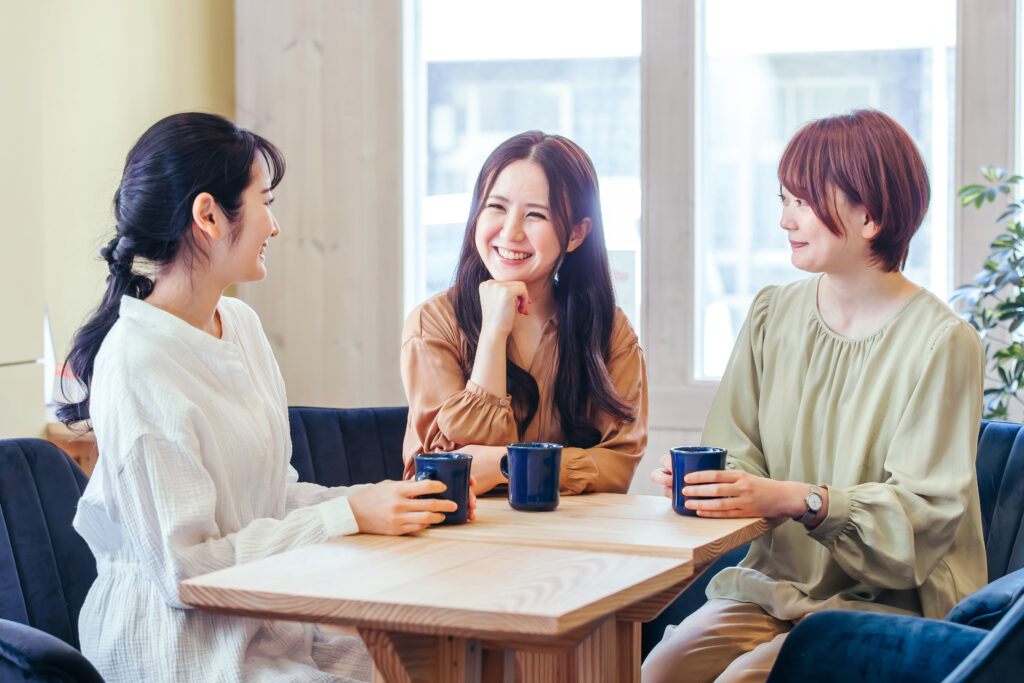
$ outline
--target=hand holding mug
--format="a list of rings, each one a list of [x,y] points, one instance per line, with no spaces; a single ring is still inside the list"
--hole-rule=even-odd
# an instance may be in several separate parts
[[[798,518],[806,511],[805,500],[809,487],[807,483],[791,481],[780,481],[736,470],[694,471],[687,475],[681,492],[686,498],[686,507],[694,514],[704,517],[742,518],[749,517],[777,518],[781,517]],[[827,489],[822,488],[823,508],[827,515],[828,503]],[[714,496],[710,498],[693,498],[689,496]]]
[[[449,500],[420,497],[443,492],[446,486],[440,481],[395,481],[385,480],[362,489],[347,498],[360,532],[387,535],[399,535],[419,531],[433,524],[443,522],[447,513],[457,511],[457,505]]]
[[[470,518],[471,482],[470,470],[473,458],[469,455],[458,453],[435,452],[418,454],[414,457],[415,469],[415,480],[420,481],[434,480],[442,482],[445,486],[445,491],[431,494],[427,497],[442,498],[456,503],[456,510],[445,512],[445,518],[438,524],[463,524]],[[475,508],[475,496],[473,502]]]
[[[662,487],[662,495],[670,499],[673,497],[673,485],[672,458],[670,453],[662,456],[659,460],[660,467],[652,471],[649,478],[655,483]]]
[[[691,475],[703,471],[720,471],[724,469],[727,452],[724,448],[697,446],[699,447],[678,447],[670,450],[672,501],[673,510],[682,515],[698,516],[698,510],[706,510],[691,497],[723,495],[716,490],[700,486],[688,487],[684,484],[692,482]]]

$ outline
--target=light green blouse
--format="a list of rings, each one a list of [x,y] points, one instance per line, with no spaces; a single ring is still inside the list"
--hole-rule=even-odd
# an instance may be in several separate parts
[[[984,358],[978,334],[936,297],[923,289],[911,296],[880,331],[854,340],[830,332],[817,311],[817,276],[784,286],[766,288],[757,295],[739,336],[703,430],[702,444],[728,448],[727,467],[773,478],[828,485],[829,515],[812,531],[790,519],[755,541],[741,565],[721,571],[708,586],[707,596],[755,603],[777,618],[792,620],[822,609],[843,608],[914,614],[940,619],[961,599],[986,583],[987,571],[974,462],[981,414]]]

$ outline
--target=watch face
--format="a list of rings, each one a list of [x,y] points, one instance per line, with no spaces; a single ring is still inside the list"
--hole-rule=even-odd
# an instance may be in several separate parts
[[[806,504],[809,510],[815,512],[819,511],[821,509],[823,502],[822,496],[816,492],[811,492],[806,499]]]

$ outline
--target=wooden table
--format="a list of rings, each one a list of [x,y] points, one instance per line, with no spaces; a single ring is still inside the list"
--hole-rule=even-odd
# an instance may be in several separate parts
[[[183,602],[206,610],[249,616],[355,626],[374,658],[376,679],[393,683],[417,681],[639,681],[640,623],[655,618],[715,557],[769,530],[765,519],[709,520],[676,516],[666,498],[610,494],[564,497],[556,512],[517,513],[502,499],[480,499],[476,521],[467,525],[432,528],[412,537],[350,536],[302,548],[186,581],[178,589]]]

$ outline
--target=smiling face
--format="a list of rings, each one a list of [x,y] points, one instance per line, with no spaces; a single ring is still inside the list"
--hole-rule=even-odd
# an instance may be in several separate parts
[[[548,182],[542,167],[532,161],[518,160],[509,164],[500,172],[483,203],[475,228],[475,244],[480,257],[491,276],[498,281],[522,281],[530,288],[545,287],[550,284],[552,271],[562,254],[559,233],[552,220]]]
[[[237,239],[227,246],[230,272],[225,274],[230,282],[248,282],[262,280],[267,274],[265,263],[266,253],[269,239],[280,232],[279,226],[271,208],[273,198],[270,173],[266,162],[262,155],[258,155],[253,165],[252,181],[242,194],[242,208],[238,223],[234,228],[238,233]]]
[[[874,225],[867,217],[865,207],[851,204],[842,192],[835,190],[835,204],[838,219],[844,228],[845,235],[835,235],[804,200],[793,195],[784,185],[781,189],[782,211],[780,225],[786,232],[792,250],[791,261],[795,267],[810,273],[839,273],[870,266],[870,238],[874,233]]]

